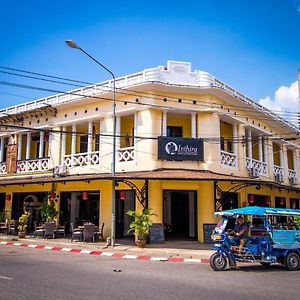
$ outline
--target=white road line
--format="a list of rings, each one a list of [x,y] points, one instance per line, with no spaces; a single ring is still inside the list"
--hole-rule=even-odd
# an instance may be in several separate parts
[[[11,280],[13,280],[13,278],[2,276],[0,276],[0,279]]]

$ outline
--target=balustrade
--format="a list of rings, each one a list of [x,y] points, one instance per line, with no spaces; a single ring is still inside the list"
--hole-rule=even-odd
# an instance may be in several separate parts
[[[17,161],[17,173],[37,172],[48,171],[49,169],[49,158],[39,158],[41,159],[27,160],[23,160]]]
[[[100,152],[98,151],[94,152],[87,153],[89,152],[83,153],[79,153],[72,155],[65,155],[62,163],[68,167],[84,166],[89,165],[99,165],[100,163]]]
[[[268,174],[268,164],[265,162],[253,159],[254,158],[246,158],[246,168],[249,172],[250,171],[252,170],[253,174],[260,176],[267,176]]]
[[[225,166],[230,167],[236,168],[237,166],[237,155],[232,153],[231,153],[221,150],[221,165]]]
[[[274,165],[273,169],[273,173],[275,177],[276,180],[282,182],[284,177],[284,171],[283,167],[278,166]]]
[[[7,173],[6,170],[6,163],[0,163],[0,174],[6,174]]]
[[[135,159],[135,152],[134,147],[125,147],[127,148],[122,148],[118,150],[117,151],[117,161],[120,162],[125,162],[134,161]]]

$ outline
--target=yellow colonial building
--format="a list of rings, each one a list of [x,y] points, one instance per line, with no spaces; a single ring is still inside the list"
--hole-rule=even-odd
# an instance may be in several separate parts
[[[116,229],[117,239],[128,236],[129,217],[125,213],[130,209],[151,208],[154,214],[153,221],[164,226],[166,239],[187,239],[207,241],[210,226],[216,222],[213,211],[249,205],[299,208],[300,189],[299,130],[294,126],[212,75],[201,71],[193,71],[189,62],[168,61],[167,66],[148,69],[116,79]],[[0,110],[0,210],[6,209],[8,218],[17,219],[25,208],[31,212],[31,224],[39,221],[39,208],[44,199],[53,200],[59,213],[59,223],[69,226],[88,220],[100,224],[105,223],[104,237],[110,236],[112,219],[112,180],[111,171],[113,144],[112,81],[108,81]]]

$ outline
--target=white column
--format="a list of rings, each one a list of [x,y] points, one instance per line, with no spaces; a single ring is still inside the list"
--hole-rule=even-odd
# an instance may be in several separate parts
[[[196,138],[197,137],[196,130],[196,114],[194,113],[192,113],[191,118],[191,130],[192,138]]]
[[[1,137],[0,140],[0,144],[1,142],[0,147],[0,162],[3,162],[4,152],[4,137]]]
[[[17,160],[21,160],[22,158],[22,138],[23,136],[20,132],[18,135],[18,147]]]
[[[62,135],[61,150],[61,164],[65,163],[64,162],[64,157],[66,154],[66,126],[63,126],[62,129]]]
[[[92,149],[92,141],[93,135],[92,137],[93,131],[93,123],[94,122],[90,121],[88,123],[88,143],[87,147],[88,157],[88,162],[90,162]]]
[[[133,143],[135,146],[136,138],[135,138],[138,134],[138,112],[135,112],[134,115],[134,132]]]
[[[297,172],[297,167],[296,169],[297,163],[296,156],[296,152],[293,148],[292,153],[293,166],[293,170]]]
[[[167,136],[167,112],[165,111],[163,111],[162,120],[162,136]]]
[[[263,139],[264,155],[264,162],[267,163],[268,163],[268,142],[266,138]]]
[[[262,142],[262,138],[263,137],[259,136],[258,143],[259,160],[259,161],[263,161],[263,150],[262,146],[263,148]]]
[[[269,156],[269,165],[270,163],[269,172],[270,170],[269,175],[270,177],[270,175],[273,176],[274,172],[274,151],[273,142],[274,141],[270,140],[269,151],[270,155]]]
[[[31,132],[27,132],[26,148],[26,160],[30,159],[31,142]]]
[[[121,118],[122,117],[118,116],[116,118],[116,136],[117,134],[116,141],[116,150],[118,151],[120,148],[120,138],[121,122]],[[112,138],[113,140],[113,137]]]
[[[73,124],[72,127],[72,135],[71,150],[71,156],[72,166],[74,163],[74,156],[76,153],[76,124]]]
[[[252,134],[250,129],[248,129],[248,158],[252,159]]]
[[[283,155],[283,148],[282,150],[283,146],[284,145],[280,145],[279,147],[280,161],[280,167],[283,167],[284,166]]]
[[[238,137],[237,128],[237,124],[233,124],[233,142],[232,140],[233,144],[233,153],[236,155],[238,155]]]
[[[44,156],[43,152],[44,154],[44,131],[42,131],[40,132],[40,136],[39,143],[40,141],[39,148],[39,158],[43,158]]]

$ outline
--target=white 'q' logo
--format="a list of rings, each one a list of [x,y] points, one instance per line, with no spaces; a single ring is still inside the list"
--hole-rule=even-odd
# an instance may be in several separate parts
[[[177,150],[178,152],[178,147],[176,143],[172,142],[168,142],[165,146],[165,150],[169,155],[173,155],[176,154]]]

